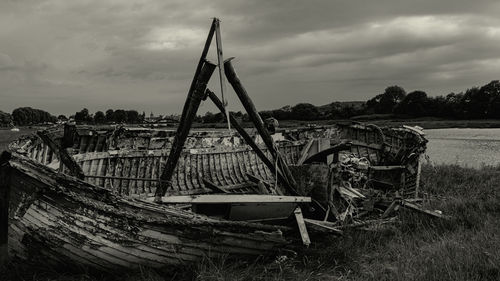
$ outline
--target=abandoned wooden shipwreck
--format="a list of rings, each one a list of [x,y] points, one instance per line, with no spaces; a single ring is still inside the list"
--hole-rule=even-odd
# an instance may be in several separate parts
[[[397,206],[419,209],[412,200],[418,196],[421,155],[425,152],[426,140],[420,130],[410,127],[386,128],[356,123],[339,124],[326,127],[314,127],[269,131],[236,74],[230,60],[221,68],[247,112],[255,128],[246,130],[225,110],[223,102],[206,86],[216,66],[204,59],[213,34],[218,31],[218,20],[214,21],[190,89],[178,128],[174,131],[119,127],[100,128],[68,125],[50,129],[16,140],[0,158],[0,257],[12,256],[57,264],[80,264],[103,270],[144,266],[158,267],[195,261],[205,256],[229,255],[258,255],[276,253],[284,248],[311,243],[308,231],[340,234],[343,227],[366,221],[390,218]],[[191,126],[201,101],[209,97],[227,117],[232,130],[191,130]]]

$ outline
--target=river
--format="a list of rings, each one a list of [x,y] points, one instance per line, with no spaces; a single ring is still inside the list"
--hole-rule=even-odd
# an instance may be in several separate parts
[[[457,164],[461,166],[473,167],[477,168],[483,165],[492,165],[496,166],[500,165],[500,129],[484,129],[462,128],[451,128],[447,129],[431,129],[425,130],[426,136],[429,140],[427,147],[427,155],[432,163],[439,164],[443,163],[448,164]]]

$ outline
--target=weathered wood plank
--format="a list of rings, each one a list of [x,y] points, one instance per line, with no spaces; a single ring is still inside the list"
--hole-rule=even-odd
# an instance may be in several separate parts
[[[303,217],[302,212],[300,207],[297,207],[294,212],[296,220],[299,230],[302,240],[302,241],[305,246],[309,246],[311,243],[309,235],[307,231],[307,228]]]
[[[311,202],[311,197],[289,196],[267,195],[241,194],[223,194],[219,195],[215,194],[209,194],[207,195],[176,196],[170,196],[162,197],[161,202],[166,203],[203,203],[207,204],[234,203],[281,203],[294,202],[298,203]],[[152,201],[155,199],[149,196],[148,201]]]
[[[339,229],[333,226],[328,222],[326,221],[322,221],[311,219],[304,218],[304,220],[307,226],[308,226],[312,229],[322,232],[326,232],[336,234],[341,236],[343,232]]]
[[[0,156],[0,266],[4,265],[8,259],[8,244],[9,236],[8,232],[9,226],[9,208],[10,186],[9,163],[10,157],[10,153],[4,151]]]
[[[70,174],[80,179],[84,179],[84,174],[81,167],[77,164],[75,160],[68,154],[66,150],[62,148],[56,143],[51,139],[46,131],[38,131],[37,134],[47,146],[57,154],[60,160],[69,170]]]

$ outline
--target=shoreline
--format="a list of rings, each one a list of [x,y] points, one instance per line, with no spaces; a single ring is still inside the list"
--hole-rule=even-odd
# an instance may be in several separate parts
[[[359,120],[347,119],[325,120],[306,121],[302,120],[283,120],[279,121],[279,127],[286,128],[309,126],[320,126],[333,125],[337,123],[356,122],[374,124],[378,126],[386,126],[391,127],[404,125],[415,126],[419,126],[425,129],[466,128],[500,128],[500,119],[484,119],[462,120],[450,120],[442,119],[426,118],[424,119],[369,119]],[[205,128],[214,128],[219,129],[227,128],[226,123],[194,123],[192,127],[196,129]],[[33,125],[29,126],[16,126],[23,131],[32,131],[45,128],[44,126]],[[241,122],[242,126],[246,128],[253,128],[253,124],[250,122]],[[178,126],[174,125],[158,127],[158,128],[175,130]],[[0,127],[0,133],[3,131],[10,131],[11,128],[5,127]],[[89,125],[92,126],[108,126],[105,124],[101,124],[99,125]],[[139,127],[141,124],[137,124]]]

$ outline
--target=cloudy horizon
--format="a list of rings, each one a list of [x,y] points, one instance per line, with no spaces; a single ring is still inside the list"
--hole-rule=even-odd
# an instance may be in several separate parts
[[[213,17],[220,17],[225,58],[235,56],[234,66],[244,85],[260,111],[305,102],[320,105],[336,101],[364,101],[382,92],[389,85],[400,85],[407,91],[422,90],[433,96],[462,91],[500,79],[500,2],[455,0],[439,1],[402,1],[398,0],[366,1],[145,1],[117,1],[10,0],[0,2],[0,110],[10,112],[17,107],[28,106],[45,110],[55,114],[73,114],[85,107],[91,112],[121,108],[163,114],[176,114],[180,112]],[[229,84],[228,102],[231,110],[242,110]],[[215,72],[210,88],[219,93]],[[199,111],[216,110],[206,101]],[[216,61],[212,45],[210,59]]]

